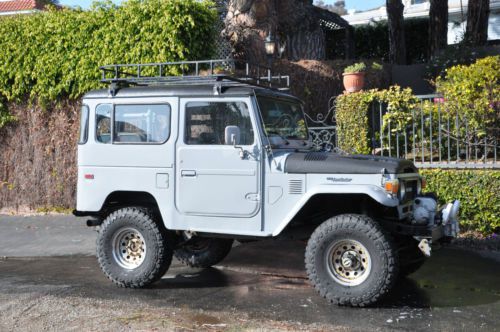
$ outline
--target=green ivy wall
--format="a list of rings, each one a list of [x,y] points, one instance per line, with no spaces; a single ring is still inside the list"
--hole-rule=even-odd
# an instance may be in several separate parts
[[[59,100],[64,98],[75,99],[89,90],[101,86],[99,82],[100,76],[98,66],[117,63],[140,63],[203,59],[211,57],[213,53],[214,27],[218,16],[211,1],[182,0],[167,0],[163,1],[151,0],[128,0],[120,8],[108,1],[96,3],[92,9],[87,11],[67,9],[50,11],[33,15],[23,15],[0,18],[0,102],[18,102],[22,100],[37,100],[43,103]],[[0,127],[9,120],[8,114],[4,106],[0,108]]]

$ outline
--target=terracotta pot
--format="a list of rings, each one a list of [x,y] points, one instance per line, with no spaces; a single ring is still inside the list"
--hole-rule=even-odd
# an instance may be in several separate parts
[[[363,72],[359,72],[361,73],[344,73],[343,76],[343,82],[345,89],[348,93],[357,92],[363,89],[364,85],[365,77],[365,73]]]

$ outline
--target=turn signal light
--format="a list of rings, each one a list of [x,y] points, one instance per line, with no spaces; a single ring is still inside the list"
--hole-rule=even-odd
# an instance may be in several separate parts
[[[399,190],[399,182],[396,178],[395,180],[392,180],[385,182],[384,187],[387,192],[393,194],[397,194]]]

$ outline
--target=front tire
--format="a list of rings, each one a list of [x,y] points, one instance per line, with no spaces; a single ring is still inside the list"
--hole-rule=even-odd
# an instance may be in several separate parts
[[[191,267],[200,268],[208,268],[222,261],[229,253],[232,247],[234,241],[232,239],[212,238],[193,237],[180,247],[174,251],[175,257],[184,264]]]
[[[343,305],[358,306],[362,307],[376,302],[391,289],[397,277],[398,267],[395,251],[392,244],[379,225],[369,217],[361,215],[339,215],[324,222],[314,231],[309,240],[306,248],[305,259],[307,273],[310,281],[320,294],[332,303]]]
[[[117,210],[109,215],[104,221],[99,232],[97,240],[97,255],[100,266],[105,275],[117,285],[121,287],[134,288],[142,288],[160,279],[167,271],[171,263],[173,253],[172,246],[172,237],[155,220],[155,215],[151,210],[135,207],[130,207]]]
[[[400,270],[399,273],[400,278],[403,278],[415,272],[420,269],[427,259],[418,247],[418,242],[412,239],[409,239],[405,242],[405,246],[401,245],[399,251]]]

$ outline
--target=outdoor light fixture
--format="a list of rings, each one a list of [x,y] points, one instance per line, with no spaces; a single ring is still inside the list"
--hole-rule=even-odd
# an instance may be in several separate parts
[[[270,31],[264,42],[265,49],[266,55],[267,53],[268,68],[271,68],[272,64],[273,57],[275,53],[276,45],[271,33]],[[270,77],[270,72],[268,74]]]
[[[275,51],[276,45],[271,33],[269,33],[265,40],[264,45],[265,43],[265,50],[268,57],[272,57],[275,53]]]

